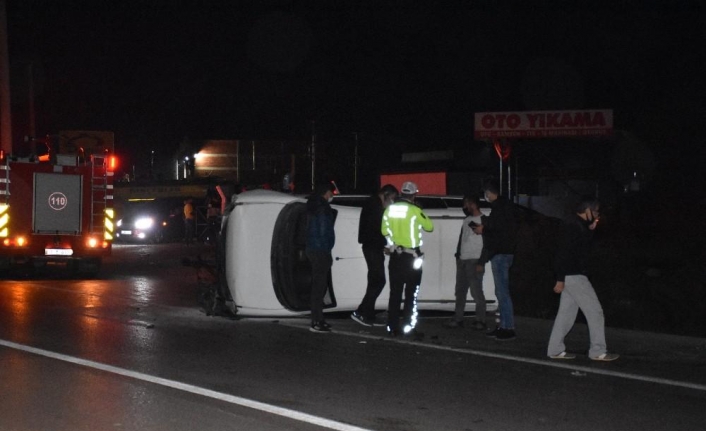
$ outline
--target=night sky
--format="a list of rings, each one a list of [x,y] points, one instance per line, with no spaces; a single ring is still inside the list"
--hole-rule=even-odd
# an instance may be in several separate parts
[[[555,109],[614,109],[615,129],[630,132],[657,156],[663,171],[698,172],[704,159],[706,111],[705,8],[689,2],[627,2],[623,7],[602,8],[597,2],[551,9],[546,2],[340,1],[188,1],[182,2],[8,0],[8,18],[14,133],[17,139],[28,132],[28,64],[34,65],[36,126],[38,136],[63,130],[114,130],[119,153],[134,159],[149,149],[171,154],[182,139],[309,139],[313,119],[324,143],[349,142],[356,131],[361,139],[363,157],[439,149],[458,149],[473,144],[473,112]]]

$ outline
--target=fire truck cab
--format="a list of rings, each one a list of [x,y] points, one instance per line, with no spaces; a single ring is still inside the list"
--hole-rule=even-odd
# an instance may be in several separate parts
[[[45,157],[14,157],[10,155],[0,154],[0,272],[23,264],[35,268],[51,266],[65,266],[73,271],[91,276],[98,273],[103,257],[110,255],[113,236],[113,177],[114,159],[111,140],[109,148],[95,148],[67,154],[50,154]]]

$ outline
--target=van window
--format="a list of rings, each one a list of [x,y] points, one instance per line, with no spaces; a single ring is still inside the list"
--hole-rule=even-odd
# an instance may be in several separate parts
[[[446,209],[447,205],[442,198],[438,197],[423,197],[417,196],[415,199],[415,203],[423,209]]]
[[[334,196],[331,204],[334,205],[353,207],[362,207],[367,200],[369,196]]]
[[[448,208],[462,208],[463,206],[463,199],[461,198],[443,198],[444,203],[446,204]]]

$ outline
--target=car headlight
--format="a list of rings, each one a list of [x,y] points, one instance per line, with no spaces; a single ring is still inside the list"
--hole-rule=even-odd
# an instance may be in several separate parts
[[[153,226],[154,222],[154,220],[150,217],[142,217],[144,218],[139,218],[135,220],[134,227],[137,229],[143,229],[141,230],[149,229]]]
[[[116,224],[117,227],[121,227],[122,225],[122,219],[119,219]]]

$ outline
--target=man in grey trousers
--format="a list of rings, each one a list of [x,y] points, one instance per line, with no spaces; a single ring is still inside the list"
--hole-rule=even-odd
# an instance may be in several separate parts
[[[547,354],[550,359],[575,359],[575,355],[566,351],[564,339],[573,327],[579,308],[587,319],[590,339],[589,358],[598,361],[614,361],[619,355],[607,352],[603,311],[594,289],[586,274],[586,259],[591,245],[593,233],[599,220],[600,203],[593,197],[583,198],[576,208],[576,213],[565,221],[561,238],[555,261],[556,282],[554,292],[561,295],[559,308],[550,337]]]
[[[475,318],[471,326],[477,330],[486,330],[486,301],[482,286],[484,267],[479,261],[483,248],[483,240],[481,235],[474,232],[472,228],[481,224],[481,214],[478,197],[471,195],[465,195],[463,199],[463,210],[466,217],[463,221],[455,254],[456,260],[456,278],[455,293],[456,297],[454,317],[443,324],[448,328],[456,328],[463,327],[465,310],[469,288],[475,304]]]

